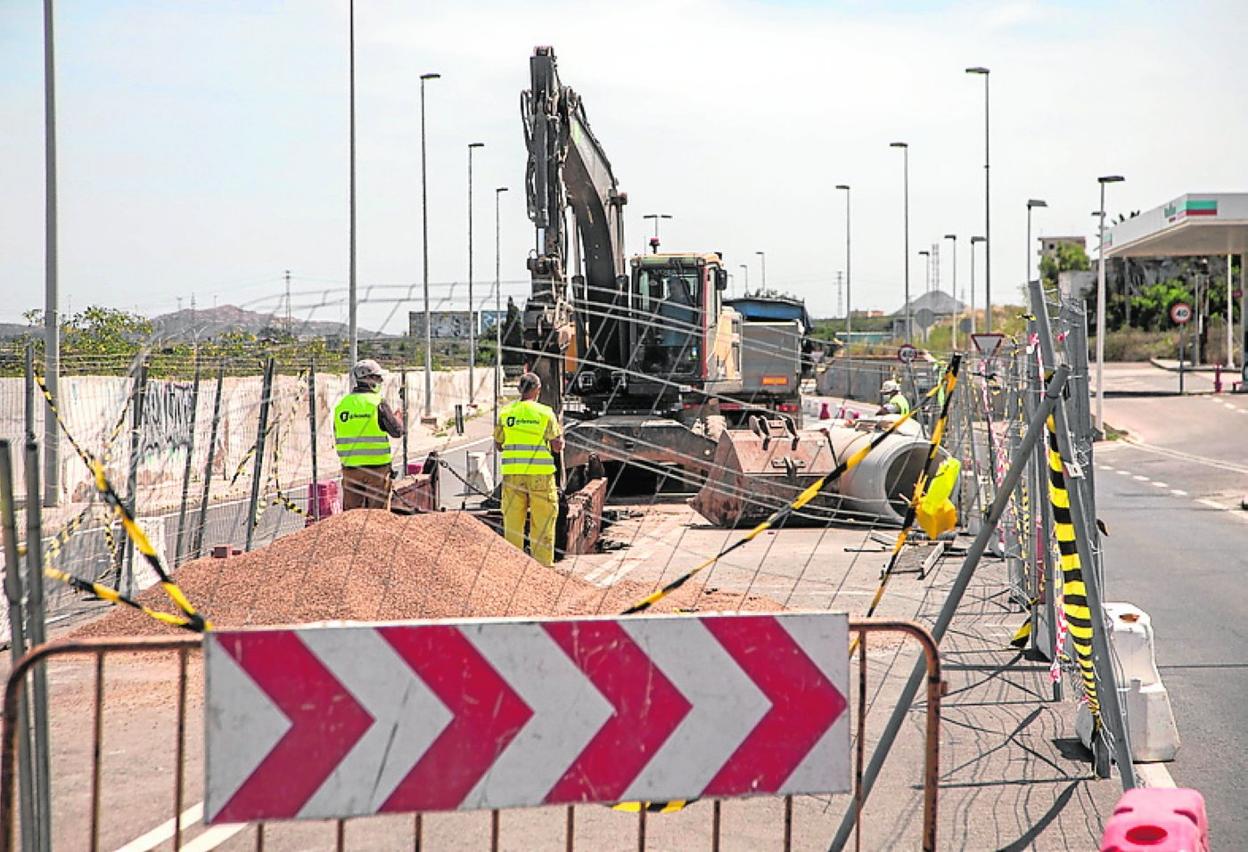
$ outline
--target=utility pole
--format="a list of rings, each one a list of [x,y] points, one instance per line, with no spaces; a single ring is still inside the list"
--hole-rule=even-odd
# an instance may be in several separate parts
[[[766,258],[766,251],[756,251],[755,254],[761,257],[762,287],[763,292],[767,292]]]
[[[966,73],[984,76],[984,140],[985,160],[984,164],[985,208],[984,239],[985,267],[985,292],[986,332],[991,333],[993,324],[991,292],[990,217],[991,212],[990,189],[990,70],[982,66],[966,68]]]
[[[837,307],[838,315],[844,308],[843,272],[837,271]]]
[[[57,169],[54,39],[54,17],[53,0],[44,0],[45,170],[45,382],[51,395],[59,400],[59,341]],[[48,410],[44,419],[44,481],[43,506],[50,507],[58,506],[60,487],[60,435],[56,417]]]
[[[500,201],[502,193],[508,191],[508,187],[496,187],[495,192],[495,218],[496,222],[495,259],[495,318],[494,322],[496,350],[495,355],[495,365],[493,419],[494,424],[498,423],[499,404],[502,387],[502,326],[504,320],[501,305],[501,230]],[[499,470],[497,447],[494,451],[496,476]]]
[[[960,320],[960,301],[958,297],[957,270],[957,234],[947,234],[943,237],[952,242],[952,283],[951,290],[955,304],[951,335],[951,348],[957,352],[958,340],[958,327]]]
[[[1098,177],[1100,188],[1099,231],[1097,293],[1097,398],[1096,429],[1104,436],[1103,406],[1104,390],[1103,372],[1104,346],[1106,336],[1105,229],[1105,217],[1106,213],[1105,194],[1106,184],[1125,181],[1124,177],[1116,175]]]
[[[358,359],[357,288],[356,165],[355,100],[355,50],[354,27],[354,0],[349,0],[349,275],[348,316],[349,362],[352,367]]]
[[[292,333],[291,297],[290,284],[290,270],[284,270],[285,290],[286,314],[286,329],[288,333]]]
[[[740,264],[739,267],[743,270],[744,280],[744,291],[743,295],[749,296],[749,285],[748,281],[749,277],[749,268],[747,264]]]
[[[903,153],[903,221],[904,293],[905,343],[911,343],[913,334],[912,311],[910,300],[910,258],[909,241],[908,142],[892,142],[889,147],[901,149]]]
[[[852,328],[851,316],[852,312],[851,267],[851,212],[850,195],[851,187],[846,184],[837,184],[836,189],[846,193],[845,275],[845,327],[847,344]]]

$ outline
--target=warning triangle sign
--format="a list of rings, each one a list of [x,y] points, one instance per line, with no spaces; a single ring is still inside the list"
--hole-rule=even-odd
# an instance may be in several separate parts
[[[977,333],[970,335],[971,340],[976,349],[986,358],[993,358],[1001,346],[1005,336],[1003,333]]]

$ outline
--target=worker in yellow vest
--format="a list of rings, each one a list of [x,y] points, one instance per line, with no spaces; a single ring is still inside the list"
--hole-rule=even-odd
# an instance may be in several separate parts
[[[877,411],[877,415],[886,415],[890,414],[903,415],[909,413],[911,407],[909,402],[901,390],[900,384],[895,380],[890,379],[883,383],[880,390],[881,404]]]
[[[362,359],[351,370],[353,389],[338,402],[334,410],[335,446],[342,466],[344,511],[359,508],[388,508],[393,478],[391,438],[403,437],[404,427],[401,416],[392,411],[379,392],[383,373],[377,362],[370,359]]]
[[[502,480],[502,506],[505,536],[508,542],[523,551],[526,519],[530,519],[530,540],[532,557],[544,565],[553,567],[555,527],[558,511],[555,455],[562,452],[564,443],[557,417],[551,408],[537,401],[541,387],[540,377],[527,371],[518,380],[521,399],[501,409],[495,426],[494,441],[500,452]]]

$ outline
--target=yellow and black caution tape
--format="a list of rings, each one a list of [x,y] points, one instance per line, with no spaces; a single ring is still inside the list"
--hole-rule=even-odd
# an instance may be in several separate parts
[[[163,565],[163,561],[142,529],[131,514],[108,480],[103,462],[82,448],[67,428],[56,402],[42,378],[36,375],[36,380],[61,430],[90,471],[97,490],[112,510],[136,548],[154,571],[165,593],[182,612],[187,628],[199,632],[208,631],[212,625],[195,610],[180,588],[175,584]],[[114,590],[99,585],[113,596],[99,595],[105,599],[134,606],[146,612],[150,611],[126,598]],[[80,581],[92,587],[92,593],[99,594],[95,583]],[[168,616],[175,619],[180,616]]]
[[[44,568],[44,576],[63,583],[79,591],[96,596],[111,603],[125,605],[136,609],[165,624],[190,630],[194,632],[203,632],[207,627],[207,623],[200,619],[199,626],[190,618],[163,612],[149,608],[107,586],[79,578],[54,567],[49,566]]]
[[[908,507],[889,559],[865,616],[872,617],[881,601],[888,583],[910,534],[910,530],[914,523],[917,510],[925,490],[944,437],[949,409],[958,378],[961,356],[954,354],[941,380],[933,390],[943,391],[943,400],[939,417],[932,431],[927,458],[915,485],[913,497]],[[850,647],[850,655],[856,650],[861,637],[855,637]]]
[[[910,419],[940,391],[944,384],[938,383],[924,397],[923,404],[914,406],[886,429],[878,434],[866,445],[839,463],[836,468],[806,488],[789,504],[777,510],[739,539],[658,590],[635,603],[620,614],[627,615],[643,612],[682,586],[697,574],[716,563],[730,553],[750,542],[765,531],[780,523],[809,503],[826,487],[836,481],[859,464],[866,456],[904,423]],[[943,430],[943,415],[940,426]]]
[[[613,805],[612,810],[630,813],[639,813],[643,808],[648,813],[670,813],[679,811],[694,803],[697,799],[675,800],[665,802],[624,802]]]
[[[1066,486],[1065,471],[1059,448],[1054,417],[1050,416],[1047,421],[1049,477],[1049,489],[1063,581],[1063,608],[1071,643],[1075,650],[1075,659],[1080,672],[1084,694],[1095,725],[1098,729],[1101,722],[1092,646],[1093,624],[1076,543],[1076,533],[1070,509],[1070,496]]]

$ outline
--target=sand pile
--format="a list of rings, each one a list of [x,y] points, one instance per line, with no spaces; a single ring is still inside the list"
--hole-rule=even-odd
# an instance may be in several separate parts
[[[174,577],[192,603],[219,627],[299,623],[330,620],[370,621],[481,616],[540,616],[617,613],[653,589],[628,581],[604,590],[558,569],[544,567],[512,546],[473,516],[458,511],[401,517],[379,510],[360,510],[336,515],[248,554],[227,559],[202,558],[180,567]],[[751,597],[741,608],[739,595],[701,591],[702,583],[692,582],[656,606],[656,611],[695,610],[775,610],[781,607],[769,599]],[[149,635],[176,631],[130,608],[120,607],[76,632],[76,636]],[[153,608],[172,612],[172,605],[158,586],[142,593],[138,600]]]

